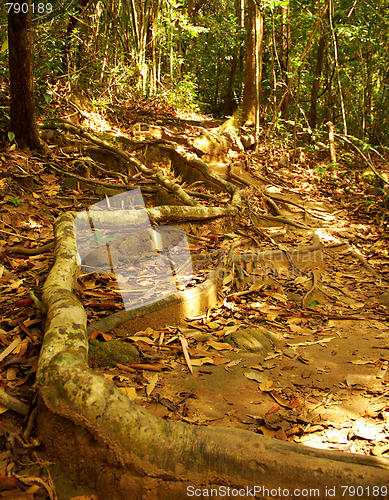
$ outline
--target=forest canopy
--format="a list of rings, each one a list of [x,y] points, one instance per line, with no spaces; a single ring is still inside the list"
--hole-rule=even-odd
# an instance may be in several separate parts
[[[261,34],[253,40],[257,45],[257,63],[260,67],[260,121],[263,128],[272,123],[278,133],[291,131],[296,120],[298,133],[311,140],[315,138],[315,131],[330,119],[341,133],[352,135],[374,145],[387,143],[386,132],[389,109],[387,102],[389,77],[388,62],[388,11],[386,2],[330,1],[329,5],[322,2],[262,0],[225,0],[211,1],[119,0],[91,2],[87,0],[76,0],[63,13],[33,23],[33,45],[35,90],[38,107],[44,108],[55,95],[61,85],[82,89],[93,96],[96,106],[104,107],[116,99],[149,99],[162,96],[165,102],[220,117],[232,115],[243,99],[250,23],[255,8],[263,23]],[[1,30],[0,79],[3,83],[3,92],[7,92],[8,70],[7,11],[5,6],[1,11]]]

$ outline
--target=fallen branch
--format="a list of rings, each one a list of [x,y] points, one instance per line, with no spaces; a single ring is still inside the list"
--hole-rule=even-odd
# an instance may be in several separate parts
[[[6,254],[15,254],[30,255],[30,256],[42,254],[46,252],[51,250],[54,246],[54,241],[52,241],[43,246],[31,248],[26,248],[22,246],[17,246],[7,247],[6,250]]]
[[[0,389],[0,404],[24,416],[26,416],[28,412],[28,405],[22,402],[16,398],[9,395],[4,391]]]

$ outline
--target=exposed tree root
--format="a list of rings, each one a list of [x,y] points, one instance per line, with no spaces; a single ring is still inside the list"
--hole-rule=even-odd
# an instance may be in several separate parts
[[[156,170],[149,169],[141,162],[135,157],[131,156],[130,161],[132,163],[136,166],[138,170],[148,177],[154,180],[167,190],[170,191],[180,199],[186,205],[190,206],[194,206],[198,204],[183,190],[179,184],[169,181],[163,174],[160,169],[154,169]]]
[[[43,300],[47,313],[45,335],[37,372],[37,387],[48,412],[42,405],[38,421],[41,438],[48,448],[59,454],[79,478],[100,491],[107,500],[128,499],[179,500],[188,496],[188,488],[218,488],[222,486],[233,488],[261,488],[254,491],[261,498],[269,496],[262,488],[280,490],[288,489],[291,497],[295,488],[314,488],[318,490],[317,498],[343,498],[343,485],[363,485],[363,491],[378,485],[389,487],[389,460],[310,448],[261,436],[248,431],[228,428],[198,427],[164,420],[154,416],[129,398],[111,383],[87,367],[88,347],[86,328],[86,314],[81,304],[72,293],[73,284],[79,271],[73,228],[73,214],[64,214],[55,223],[56,244],[54,265],[47,278],[44,288]],[[76,442],[79,461],[66,457],[70,439]],[[334,494],[326,494],[326,488],[334,488]]]
[[[148,178],[152,179],[164,188],[172,193],[186,205],[191,206],[197,206],[199,203],[193,200],[190,193],[182,188],[178,183],[172,182],[164,175],[160,169],[149,169],[133,154],[129,153],[121,148],[113,145],[109,142],[99,138],[80,127],[75,126],[64,122],[55,122],[43,126],[40,128],[55,129],[61,129],[85,138],[102,149],[120,157],[127,163],[133,164],[138,171]],[[156,144],[178,158],[180,163],[200,171],[203,176],[217,186],[231,195],[231,205],[240,207],[241,197],[240,189],[233,184],[223,179],[209,169],[207,165],[194,154],[186,152],[184,148],[173,143],[168,144],[159,140],[136,142],[137,145],[145,146],[149,144]],[[51,165],[53,169],[59,172],[78,179],[83,182],[117,188],[127,187],[127,189],[131,189],[129,184],[114,186],[108,183],[87,178],[65,172],[57,167]],[[133,175],[128,175],[128,179],[133,179]],[[198,198],[207,198],[207,195],[200,196]]]

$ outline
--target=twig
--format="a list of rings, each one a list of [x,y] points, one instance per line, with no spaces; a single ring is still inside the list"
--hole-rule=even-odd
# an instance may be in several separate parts
[[[1,390],[0,393],[0,403],[9,409],[14,411],[24,416],[26,416],[28,412],[28,405],[13,397],[7,394],[5,391]]]
[[[25,477],[20,475],[14,474],[12,475],[15,477],[23,483],[29,485],[33,484],[37,484],[44,487],[49,495],[50,499],[51,500],[57,500],[57,495],[54,489],[50,486],[42,479],[38,477]]]
[[[17,237],[31,241],[37,241],[33,238],[27,237],[19,234],[15,232],[11,232],[4,230],[0,229],[0,232],[6,234],[13,236],[17,236]]]
[[[20,246],[7,247],[6,249],[6,253],[8,254],[12,253],[27,255],[38,255],[46,252],[50,250],[54,247],[54,241],[52,241],[40,247],[28,248],[27,248]]]
[[[23,434],[24,438],[27,440],[28,440],[32,432],[33,428],[35,424],[38,409],[37,405],[32,411],[28,419],[28,421],[26,429]]]
[[[18,337],[16,338],[15,338],[11,344],[0,353],[0,361],[1,361],[10,354],[11,354],[14,349],[21,343],[21,339]]]
[[[48,166],[58,172],[69,177],[75,178],[80,181],[91,184],[101,185],[106,187],[118,189],[130,189],[133,187],[126,184],[114,184],[83,177],[79,175],[70,173],[56,167],[51,163],[47,163]]]
[[[181,334],[179,338],[181,344],[185,360],[190,371],[193,376],[193,369],[188,351],[188,345],[186,339]]]

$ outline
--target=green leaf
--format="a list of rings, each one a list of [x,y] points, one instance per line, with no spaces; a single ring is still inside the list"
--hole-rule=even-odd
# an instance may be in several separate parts
[[[6,38],[2,45],[1,44],[1,48],[0,51],[2,52],[8,50],[8,38]]]
[[[9,200],[12,203],[16,206],[19,206],[21,204],[21,200],[17,199],[19,198],[10,197]]]
[[[45,100],[46,104],[48,104],[49,105],[52,99],[52,95],[45,92],[43,92],[43,96]]]
[[[10,142],[14,141],[15,139],[15,135],[14,133],[10,131],[9,133],[8,131],[8,138]]]

